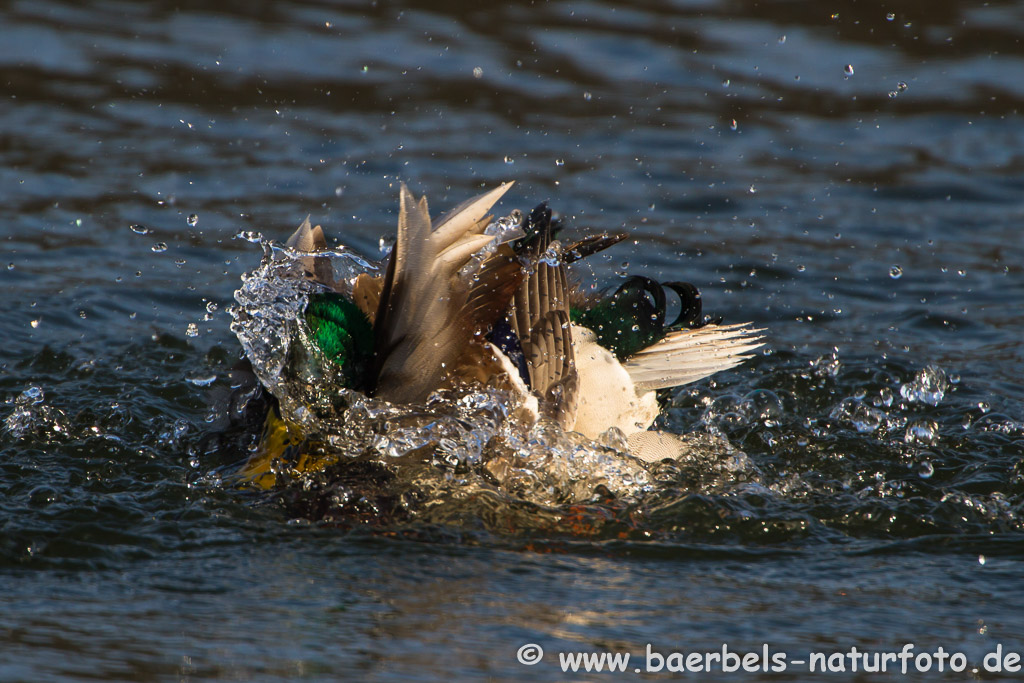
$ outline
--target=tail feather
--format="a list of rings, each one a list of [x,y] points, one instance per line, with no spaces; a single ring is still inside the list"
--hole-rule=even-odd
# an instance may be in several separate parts
[[[638,391],[648,391],[687,384],[731,368],[752,357],[752,352],[765,345],[760,334],[763,330],[750,327],[748,323],[727,325],[707,325],[701,328],[680,330],[671,333],[658,342],[634,354],[623,364]]]
[[[312,227],[308,215],[286,242],[286,246],[298,252],[305,252],[311,254],[327,250],[327,242],[321,226]],[[333,269],[329,258],[311,255],[302,257],[300,261],[308,277],[312,280],[331,287],[335,285]]]

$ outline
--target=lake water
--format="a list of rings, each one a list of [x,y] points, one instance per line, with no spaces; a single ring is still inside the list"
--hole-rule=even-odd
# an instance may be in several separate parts
[[[808,680],[811,652],[961,652],[966,670],[898,673],[844,672],[827,680],[996,680],[1013,675],[983,669],[988,652],[1024,653],[1024,312],[1024,124],[1024,10],[1013,2],[645,2],[375,3],[369,8],[323,2],[91,3],[16,0],[0,5],[0,200],[6,211],[0,233],[0,676],[3,681],[149,680],[610,680],[640,678],[647,652],[785,653],[787,670],[688,675],[743,680]],[[237,234],[249,230],[283,240],[307,214],[344,243],[372,256],[395,224],[399,179],[441,210],[504,180],[517,181],[500,208],[528,208],[545,199],[574,226],[629,231],[634,239],[590,261],[587,277],[613,287],[625,271],[700,286],[706,312],[766,328],[770,347],[750,363],[673,394],[661,427],[715,438],[729,456],[694,458],[660,474],[662,485],[643,497],[559,507],[507,497],[465,505],[448,499],[401,520],[326,521],[299,491],[267,498],[229,483],[230,455],[210,445],[238,347],[227,311],[242,274],[259,264],[260,249]],[[632,653],[626,674],[563,673],[558,653]],[[528,667],[516,658],[526,643],[543,647],[543,660]]]

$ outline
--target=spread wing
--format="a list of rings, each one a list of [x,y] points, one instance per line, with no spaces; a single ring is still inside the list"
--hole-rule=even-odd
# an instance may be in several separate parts
[[[706,325],[700,328],[679,330],[669,333],[666,337],[630,356],[623,365],[639,392],[671,387],[690,383],[735,366],[750,358],[752,352],[763,346],[761,329],[752,328],[749,323],[726,325]]]
[[[485,260],[470,274],[461,271],[469,265],[473,256],[495,238],[483,234],[489,220],[488,211],[513,183],[505,183],[497,188],[459,205],[432,227],[425,196],[417,202],[403,183],[400,193],[400,209],[397,238],[380,293],[374,327],[376,353],[373,394],[392,402],[414,402],[423,400],[440,385],[455,366],[459,356],[473,336],[490,325],[505,306],[517,281],[508,277],[511,272],[507,249]],[[505,301],[498,301],[504,291]]]
[[[523,253],[530,258],[532,270],[515,291],[506,319],[520,343],[529,375],[529,385],[541,398],[541,410],[570,429],[574,421],[578,402],[578,381],[573,350],[569,312],[569,289],[566,268],[561,254],[545,255],[552,243],[551,212],[544,204],[532,211],[530,221],[537,232],[536,238],[523,248]]]

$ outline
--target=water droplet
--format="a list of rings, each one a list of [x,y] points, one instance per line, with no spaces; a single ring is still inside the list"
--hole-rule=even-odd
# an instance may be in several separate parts
[[[942,368],[934,365],[928,365],[917,373],[912,381],[901,386],[900,391],[901,396],[908,401],[924,403],[935,406],[941,402],[949,385],[945,372]]]
[[[555,165],[560,167],[565,165],[565,163],[564,159],[557,159],[556,158]]]
[[[188,216],[187,221],[188,226],[196,226],[198,222],[198,215],[194,213]]]
[[[727,88],[731,85],[731,80],[729,79],[724,79],[721,84],[723,88]]]
[[[917,471],[918,476],[923,479],[927,479],[931,477],[934,473],[934,468],[930,461],[925,460],[921,462],[918,466]]]
[[[836,20],[839,19],[840,14],[837,12],[831,14],[831,18],[832,20]]]
[[[986,563],[986,556],[982,554],[981,553],[978,557],[978,561],[980,565],[985,565]]]
[[[205,387],[210,386],[217,378],[216,373],[208,376],[199,376],[186,378],[186,381],[196,386]]]
[[[786,40],[786,37],[787,36],[783,35],[778,38],[778,44],[781,45],[785,44]]]
[[[189,323],[186,330],[186,336],[192,338],[197,337],[199,334],[198,326],[194,323]]]
[[[803,264],[799,264],[796,268],[798,272],[805,272],[806,268]]]
[[[895,17],[895,13],[888,13],[886,16],[886,20],[892,22],[890,21],[894,21]]]
[[[261,241],[262,237],[261,233],[254,231],[243,231],[245,230],[239,232],[235,235],[235,239],[242,239],[247,241],[251,243],[257,243]]]
[[[754,185],[751,185],[749,188],[749,193],[754,194],[758,191],[757,190]]]
[[[900,92],[906,91],[908,88],[908,86],[906,82],[900,81],[897,85],[897,90]]]
[[[583,96],[584,100],[588,102],[592,100],[592,93],[588,91],[584,91]]]
[[[150,230],[144,226],[140,224],[129,224],[130,231],[131,230],[137,234],[143,234],[141,235],[149,234]]]
[[[473,68],[473,74],[474,78],[478,79],[482,78],[483,74],[483,70],[482,67],[478,66]]]
[[[844,68],[844,72],[847,77],[852,77],[855,72],[854,68],[852,64],[847,64]]]
[[[510,156],[505,156],[504,159],[504,163],[508,165],[511,165],[515,163],[515,160]]]
[[[206,304],[206,310],[211,313],[217,312],[218,308],[218,303],[211,301]]]
[[[857,398],[845,398],[829,413],[832,419],[851,424],[858,433],[874,433],[886,423],[885,413],[878,409],[864,404]]]
[[[904,273],[900,265],[893,265],[889,270],[889,274],[890,278],[895,279],[900,279]]]
[[[38,328],[40,321],[41,320],[35,319],[30,322],[30,325],[33,329]]]
[[[15,264],[12,262],[8,264],[7,268],[8,270],[12,270],[15,268]]]
[[[732,119],[731,121],[730,128],[731,130],[736,131],[738,128],[738,124],[736,119]]]
[[[909,444],[914,445],[931,445],[935,443],[938,437],[939,426],[935,421],[927,419],[921,419],[910,422],[907,426],[904,436],[904,441]]]
[[[167,251],[168,247],[166,243],[161,242],[154,244],[151,248],[151,250],[156,253],[161,253]]]

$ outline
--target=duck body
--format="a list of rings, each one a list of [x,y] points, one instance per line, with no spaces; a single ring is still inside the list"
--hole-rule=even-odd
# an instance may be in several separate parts
[[[568,265],[625,239],[625,234],[599,234],[565,245],[555,238],[561,226],[544,203],[505,231],[495,231],[488,211],[511,186],[509,182],[460,205],[433,224],[424,198],[416,200],[402,184],[397,238],[383,275],[361,274],[350,281],[335,282],[329,260],[316,254],[328,249],[322,230],[305,221],[286,243],[300,259],[307,278],[321,285],[322,291],[310,296],[304,316],[312,341],[327,361],[338,365],[343,386],[392,403],[423,403],[436,390],[477,383],[509,392],[525,421],[546,418],[594,440],[614,427],[628,440],[632,455],[647,461],[676,456],[681,446],[672,435],[648,431],[659,414],[657,391],[697,380],[740,363],[761,345],[758,331],[747,325],[706,325],[697,288],[683,283],[660,284],[648,278],[629,278],[611,296],[587,296],[570,284]],[[683,305],[675,323],[665,324],[665,290],[675,291]]]

